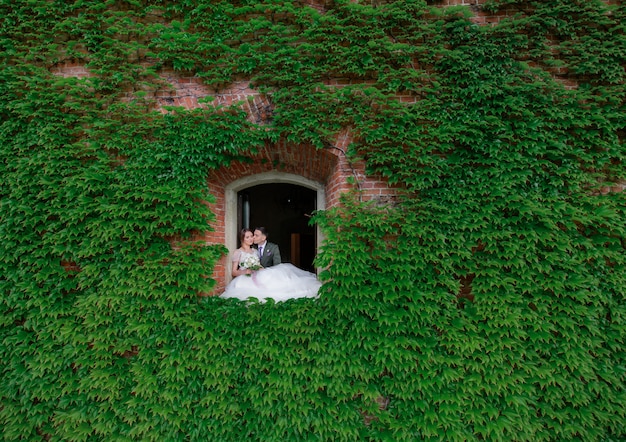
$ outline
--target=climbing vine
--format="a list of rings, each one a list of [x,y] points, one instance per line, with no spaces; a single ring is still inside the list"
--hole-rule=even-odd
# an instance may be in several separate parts
[[[626,210],[624,140],[625,122],[626,11],[620,2],[487,0],[477,7],[445,6],[435,1],[328,1],[315,7],[294,1],[55,1],[0,1],[0,294],[0,426],[4,440],[235,440],[621,440],[625,438]],[[355,137],[346,155],[365,162],[368,173],[383,177],[399,189],[393,203],[361,202],[357,192],[344,195],[342,205],[314,215],[326,238],[317,258],[324,284],[319,298],[260,304],[197,295],[212,290],[211,273],[225,248],[195,241],[215,217],[206,203],[214,198],[203,183],[210,171],[240,160],[265,142],[285,139],[325,148],[346,127]],[[259,128],[238,107],[156,108],[155,95],[169,86],[158,74],[166,68],[200,78],[215,91],[243,78],[266,96],[272,107],[271,117]],[[64,62],[83,65],[88,75],[67,78],[54,73]],[[481,26],[473,19],[479,13],[502,16],[494,25]]]

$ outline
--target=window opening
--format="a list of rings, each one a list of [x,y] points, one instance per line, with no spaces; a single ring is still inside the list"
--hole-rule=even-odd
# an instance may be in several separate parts
[[[245,188],[237,193],[238,208],[237,221],[237,232],[245,227],[252,228],[263,225],[269,232],[271,241],[279,245],[283,262],[287,262],[308,271],[315,272],[313,262],[315,257],[317,240],[315,226],[309,225],[311,215],[317,208],[317,191],[299,185],[283,183],[266,183]]]

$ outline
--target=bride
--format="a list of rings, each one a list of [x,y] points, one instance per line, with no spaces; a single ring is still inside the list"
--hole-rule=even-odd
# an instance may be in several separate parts
[[[278,301],[294,298],[315,297],[321,285],[315,274],[302,270],[291,264],[283,263],[267,268],[261,267],[257,250],[252,247],[253,241],[253,232],[249,229],[243,229],[240,234],[241,247],[233,253],[232,262],[232,275],[234,279],[230,282],[221,296],[227,298],[235,298],[243,300],[250,298],[257,298],[262,302],[268,298]]]

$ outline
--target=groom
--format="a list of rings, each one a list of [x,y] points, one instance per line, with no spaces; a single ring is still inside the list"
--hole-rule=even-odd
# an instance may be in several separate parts
[[[278,245],[267,241],[268,233],[264,227],[256,227],[254,231],[253,242],[257,246],[260,259],[260,263],[262,267],[267,268],[281,263],[280,251]]]

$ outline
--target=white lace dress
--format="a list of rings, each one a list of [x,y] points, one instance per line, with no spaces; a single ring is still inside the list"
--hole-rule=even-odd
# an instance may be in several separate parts
[[[240,275],[231,281],[221,296],[227,298],[235,298],[243,300],[250,298],[255,298],[262,302],[266,299],[270,298],[278,302],[293,298],[316,297],[321,284],[315,274],[298,268],[291,264],[283,263],[278,265],[256,271],[251,275]],[[241,251],[239,262],[242,269],[241,263],[254,261],[255,255]]]

